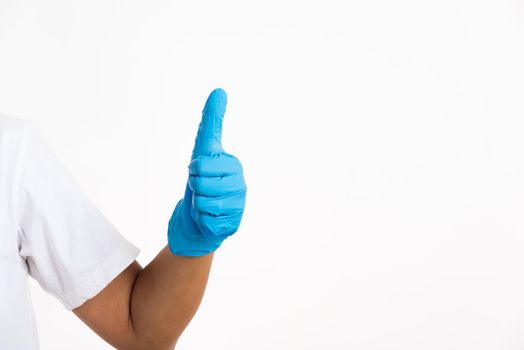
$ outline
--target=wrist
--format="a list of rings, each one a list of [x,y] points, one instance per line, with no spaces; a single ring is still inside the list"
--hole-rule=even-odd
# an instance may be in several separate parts
[[[209,237],[202,234],[191,216],[184,213],[184,207],[189,204],[186,204],[183,199],[179,201],[174,210],[168,225],[168,245],[172,254],[179,256],[202,256],[213,252],[219,248],[225,238],[219,237]]]

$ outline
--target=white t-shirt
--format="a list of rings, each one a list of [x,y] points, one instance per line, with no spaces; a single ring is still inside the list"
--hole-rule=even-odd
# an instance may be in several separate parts
[[[69,310],[79,306],[99,292],[137,257],[139,250],[121,235],[118,231],[88,199],[43,140],[36,126],[30,121],[0,115],[0,349],[14,349],[21,350],[38,348],[38,337],[29,292],[28,275],[36,279],[43,289],[53,295]]]

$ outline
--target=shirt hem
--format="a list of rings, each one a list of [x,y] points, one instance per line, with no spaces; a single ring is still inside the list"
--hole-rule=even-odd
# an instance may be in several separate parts
[[[101,291],[116,277],[135,260],[138,255],[140,250],[128,241],[125,241],[85,280],[78,286],[69,292],[61,295],[55,295],[67,310],[71,310],[79,306],[96,295]]]

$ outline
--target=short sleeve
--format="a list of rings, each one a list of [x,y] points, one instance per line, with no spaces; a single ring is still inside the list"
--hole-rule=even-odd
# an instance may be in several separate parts
[[[22,144],[19,198],[19,221],[20,255],[26,259],[30,275],[39,282],[42,288],[54,296],[69,310],[76,308],[99,292],[121,272],[134,261],[139,252],[138,248],[121,235],[118,230],[94,205],[82,192],[72,177],[63,166],[60,161],[43,139],[37,127],[28,121]]]

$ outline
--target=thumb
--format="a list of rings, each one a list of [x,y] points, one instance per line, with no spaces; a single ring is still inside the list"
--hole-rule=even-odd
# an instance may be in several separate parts
[[[220,153],[224,151],[221,144],[222,128],[222,122],[226,108],[227,98],[226,92],[222,88],[217,88],[210,93],[202,112],[202,119],[199,125],[192,156],[192,159],[202,156],[210,155],[213,153]]]

